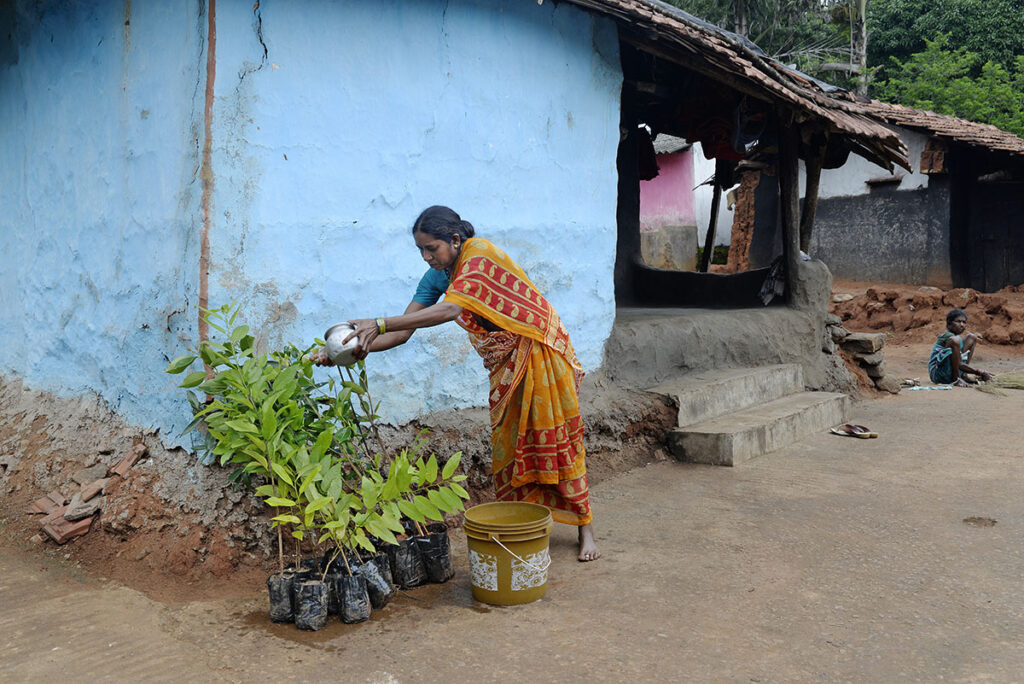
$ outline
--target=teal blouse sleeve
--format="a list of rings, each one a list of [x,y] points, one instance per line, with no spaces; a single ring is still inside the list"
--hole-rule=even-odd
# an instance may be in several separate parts
[[[446,274],[442,271],[429,268],[420,281],[412,300],[424,306],[430,306],[438,302],[448,288],[449,282]]]

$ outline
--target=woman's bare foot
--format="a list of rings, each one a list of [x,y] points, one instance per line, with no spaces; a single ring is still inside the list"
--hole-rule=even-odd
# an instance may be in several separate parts
[[[578,560],[581,562],[591,561],[600,558],[601,553],[596,544],[594,536],[592,522],[580,527],[578,532],[579,544],[579,551]]]

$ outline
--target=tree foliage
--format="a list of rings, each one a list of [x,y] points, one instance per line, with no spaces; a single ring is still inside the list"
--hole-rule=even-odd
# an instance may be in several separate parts
[[[1015,57],[1024,53],[1024,0],[871,0],[868,6],[868,64],[879,68],[878,78],[888,78],[892,57],[905,63],[913,54],[926,52],[927,41],[936,40],[941,35],[949,35],[949,45],[964,49],[978,56],[977,62],[972,65],[972,76],[981,76],[982,67],[990,61],[1012,71]]]
[[[743,34],[765,51],[768,55],[782,62],[795,65],[798,69],[834,81],[833,72],[818,72],[822,64],[855,61],[851,51],[851,29],[857,13],[857,0],[668,0],[670,4],[723,28]]]
[[[936,40],[925,40],[925,50],[911,55],[904,62],[894,57],[890,59],[889,78],[875,83],[876,94],[880,99],[994,125],[1003,130],[1024,136],[1024,56],[1016,56],[1009,70],[994,60],[983,61],[983,56],[964,47],[952,47],[950,35],[941,34]]]

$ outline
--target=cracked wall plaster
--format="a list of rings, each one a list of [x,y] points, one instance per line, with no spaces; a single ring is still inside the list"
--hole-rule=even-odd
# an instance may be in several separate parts
[[[301,8],[293,3],[220,0],[217,4],[217,75],[212,123],[211,306],[235,300],[263,344],[311,341],[331,324],[351,317],[401,313],[425,269],[408,230],[417,213],[432,203],[449,204],[519,262],[560,311],[586,369],[597,369],[615,315],[611,273],[615,254],[616,156],[621,79],[615,24],[566,5],[415,0],[369,3],[352,0]],[[45,8],[18,0],[13,47],[0,60],[0,281],[0,317],[14,323],[0,329],[0,373],[20,377],[31,387],[69,396],[96,394],[132,424],[159,430],[173,444],[188,418],[187,403],[162,368],[196,341],[203,90],[205,86],[205,3],[133,3],[127,31],[122,7],[99,2],[52,2]],[[401,423],[425,412],[484,404],[486,375],[461,330],[452,325],[417,333],[407,346],[372,358],[371,374],[388,419]]]

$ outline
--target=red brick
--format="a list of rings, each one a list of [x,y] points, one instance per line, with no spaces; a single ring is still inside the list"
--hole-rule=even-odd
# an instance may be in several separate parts
[[[32,514],[47,514],[51,513],[59,507],[51,498],[47,496],[34,501],[27,509],[27,513]]]
[[[57,506],[62,506],[67,503],[67,499],[58,491],[55,490],[47,495]]]
[[[79,493],[80,498],[82,502],[87,502],[102,491],[109,480],[109,478],[102,478],[84,486],[82,488]]]
[[[111,473],[116,474],[123,478],[127,477],[127,472],[137,463],[139,459],[147,453],[147,447],[142,443],[133,445],[128,454],[121,459],[111,470]]]
[[[63,517],[66,512],[68,507],[65,505],[55,509],[49,513],[41,520],[40,524],[43,526],[59,520],[63,520]]]
[[[89,532],[92,522],[97,517],[95,515],[75,522],[67,521],[62,518],[50,524],[43,525],[43,531],[53,539],[57,544],[63,544],[71,539],[85,534]]]

